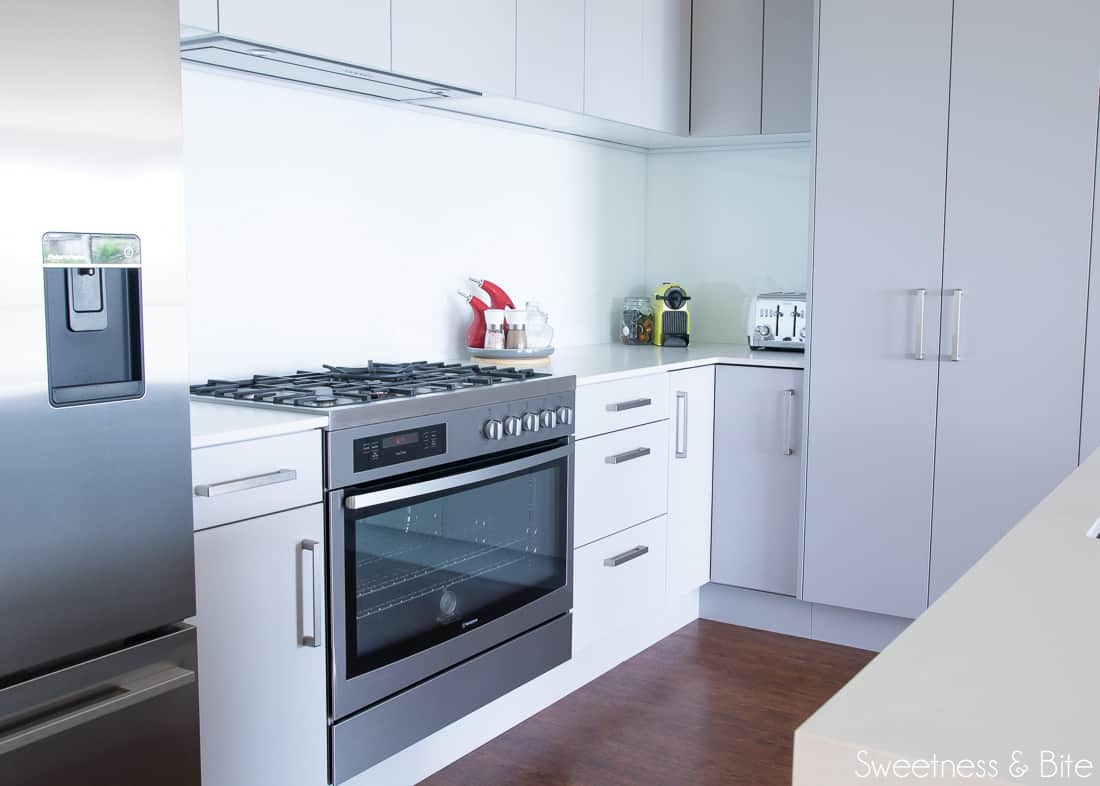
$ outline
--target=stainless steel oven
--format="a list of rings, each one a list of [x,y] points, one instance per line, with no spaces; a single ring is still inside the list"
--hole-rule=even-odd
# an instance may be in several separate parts
[[[333,737],[333,779],[336,784],[569,658],[571,647],[571,580],[573,480],[572,397],[572,390],[564,393],[328,433],[328,452],[330,470],[330,481],[361,479],[328,494],[329,592]],[[523,430],[523,417],[538,416],[539,427]]]

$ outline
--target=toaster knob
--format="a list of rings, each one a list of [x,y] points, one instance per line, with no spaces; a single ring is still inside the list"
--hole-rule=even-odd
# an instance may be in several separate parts
[[[766,336],[770,335],[770,328],[766,325],[757,325],[754,332],[758,335],[766,337]]]
[[[522,430],[522,424],[520,418],[516,416],[508,416],[503,420],[505,436],[519,436]]]
[[[533,432],[539,431],[540,422],[538,414],[531,412],[527,412],[522,417],[522,426],[524,431]]]

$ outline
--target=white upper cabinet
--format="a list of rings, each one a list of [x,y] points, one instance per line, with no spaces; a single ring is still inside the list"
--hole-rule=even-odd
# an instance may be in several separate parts
[[[475,90],[487,95],[514,97],[516,90],[516,0],[392,0],[392,70],[397,73]]]
[[[814,0],[765,0],[764,11],[762,72],[761,131],[765,134],[788,133],[807,133],[810,129]]]
[[[760,133],[764,4],[764,0],[694,0],[691,76],[691,135],[712,136]]]
[[[585,0],[518,0],[516,11],[516,97],[523,100],[576,112],[582,112],[584,108],[585,20]]]
[[[584,113],[612,120],[640,125],[643,114],[642,89],[643,53],[643,16],[638,0],[585,0],[585,56]]]
[[[193,30],[183,30],[184,35],[195,34],[204,31],[215,32],[218,28],[218,0],[180,0],[179,6],[180,24],[182,28],[193,28]]]
[[[713,136],[788,133],[807,133],[810,129],[814,0],[694,0],[692,28],[691,103],[691,134],[699,136]]]
[[[691,0],[643,0],[643,113],[641,126],[679,135],[687,135],[689,130],[690,96],[691,20]]]
[[[676,134],[687,134],[690,69],[690,1],[682,0],[588,0],[585,4],[585,37],[584,112],[590,115]]]
[[[218,0],[220,32],[225,35],[253,40],[266,44],[385,70],[390,69],[390,0],[315,0],[307,4],[296,0]]]

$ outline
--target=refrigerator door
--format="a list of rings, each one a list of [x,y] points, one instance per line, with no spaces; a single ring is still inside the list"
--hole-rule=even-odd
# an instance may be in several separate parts
[[[15,681],[190,616],[194,612],[181,159],[181,101],[176,0],[115,0],[107,4],[73,0],[5,0],[0,28],[0,164],[6,196],[0,228],[0,333],[5,339],[0,373],[0,615],[7,632],[0,640],[0,683]],[[48,240],[67,234],[81,238],[92,257],[68,256]]]
[[[200,783],[199,727],[195,662],[195,629],[183,626],[171,633],[71,667],[0,690],[0,783],[33,785],[78,784],[85,786],[192,786]]]

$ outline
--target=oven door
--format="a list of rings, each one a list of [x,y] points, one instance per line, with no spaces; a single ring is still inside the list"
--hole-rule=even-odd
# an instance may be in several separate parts
[[[333,717],[337,720],[560,615],[571,609],[573,450],[570,442],[556,442],[550,447],[517,450],[482,462],[467,462],[331,493],[329,499]]]

